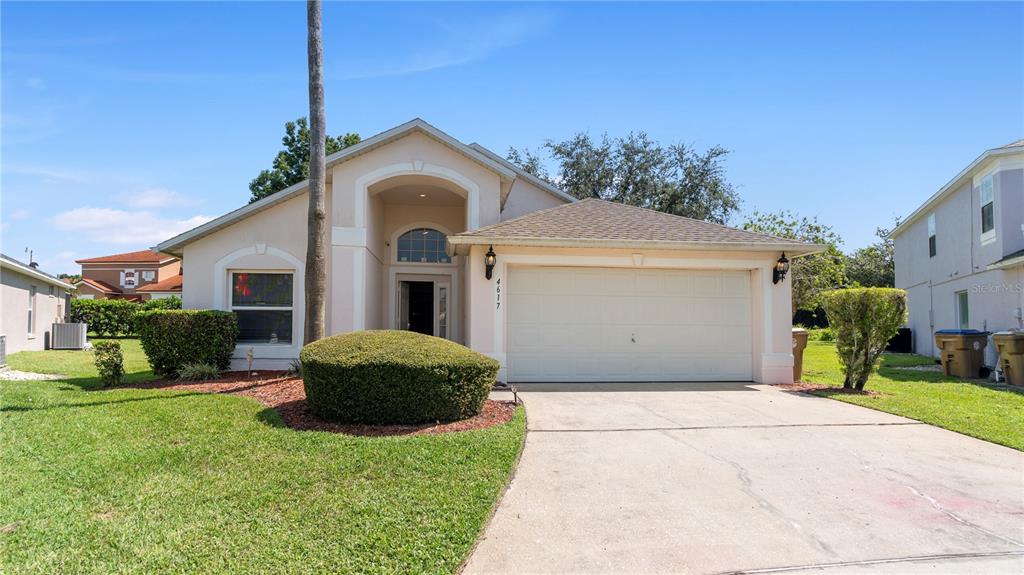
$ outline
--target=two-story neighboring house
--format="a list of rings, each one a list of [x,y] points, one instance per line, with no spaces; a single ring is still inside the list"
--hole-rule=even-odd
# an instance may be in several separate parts
[[[1023,327],[1022,312],[1024,305],[1024,139],[1005,146],[986,151],[923,204],[892,232],[895,248],[896,286],[908,292],[909,322],[917,353],[936,356],[933,333],[940,329],[971,329],[997,331]],[[986,352],[986,364],[994,366],[997,354],[990,344]]]
[[[82,280],[74,286],[78,289],[78,297],[86,299],[130,299],[139,301],[171,295],[181,295],[181,267],[179,259],[149,250],[140,251],[76,260],[82,267]]]

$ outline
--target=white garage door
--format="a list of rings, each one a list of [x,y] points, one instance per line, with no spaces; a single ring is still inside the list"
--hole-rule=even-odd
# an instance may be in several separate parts
[[[507,282],[508,378],[511,382],[652,381],[748,381],[752,379],[751,279],[748,271],[650,270],[590,268],[512,268]]]

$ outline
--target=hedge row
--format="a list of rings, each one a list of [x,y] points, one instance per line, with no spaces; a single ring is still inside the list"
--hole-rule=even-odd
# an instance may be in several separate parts
[[[154,299],[141,303],[120,299],[72,299],[69,308],[69,318],[72,323],[87,323],[90,331],[100,337],[121,336],[133,335],[137,333],[135,322],[136,316],[142,311],[157,309],[181,309],[181,300],[177,297],[171,297],[160,299]]]
[[[179,369],[186,364],[208,364],[225,371],[229,366],[231,355],[234,350],[238,333],[237,319],[232,312],[213,310],[153,310],[139,312],[136,324],[142,347],[155,373],[164,377],[177,377]]]

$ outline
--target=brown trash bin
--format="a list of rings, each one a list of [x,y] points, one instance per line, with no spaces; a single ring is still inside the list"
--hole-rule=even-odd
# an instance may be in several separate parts
[[[975,330],[938,330],[934,335],[936,345],[940,351],[940,361],[946,375],[967,379],[975,379],[979,378],[984,359],[984,349],[987,345],[989,333]]]
[[[802,361],[803,353],[808,341],[808,332],[802,328],[792,328],[792,352],[794,360],[793,371],[793,382],[800,382],[802,377]]]
[[[1018,386],[1024,386],[1024,331],[1015,331],[1011,332],[999,332],[992,336],[994,344],[1000,356],[1000,365],[1007,383]]]

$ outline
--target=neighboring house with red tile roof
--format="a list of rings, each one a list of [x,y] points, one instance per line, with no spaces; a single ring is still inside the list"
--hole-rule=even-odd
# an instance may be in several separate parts
[[[182,292],[183,276],[179,274],[151,284],[145,285],[137,289],[137,293],[148,295],[150,299],[158,299],[175,296],[180,297]]]
[[[791,258],[822,251],[823,247],[600,200],[578,200],[478,145],[461,142],[418,118],[330,155],[325,161],[328,225],[326,328],[329,335],[367,329],[404,329],[449,339],[499,360],[502,382],[548,381],[577,382],[723,381],[792,382],[791,277],[781,281],[777,272]],[[257,369],[286,369],[302,348],[309,184],[306,180],[158,244],[156,251],[183,259],[182,307],[232,310],[239,321],[239,339],[231,363],[241,370],[251,350]]]
[[[151,250],[137,251],[76,260],[82,267],[82,280],[76,284],[78,297],[89,299],[127,299],[139,301],[170,295],[180,295],[180,280],[176,280],[178,287],[177,292],[155,291],[143,289],[150,286],[173,280],[181,274],[180,260],[172,256],[163,255]]]

